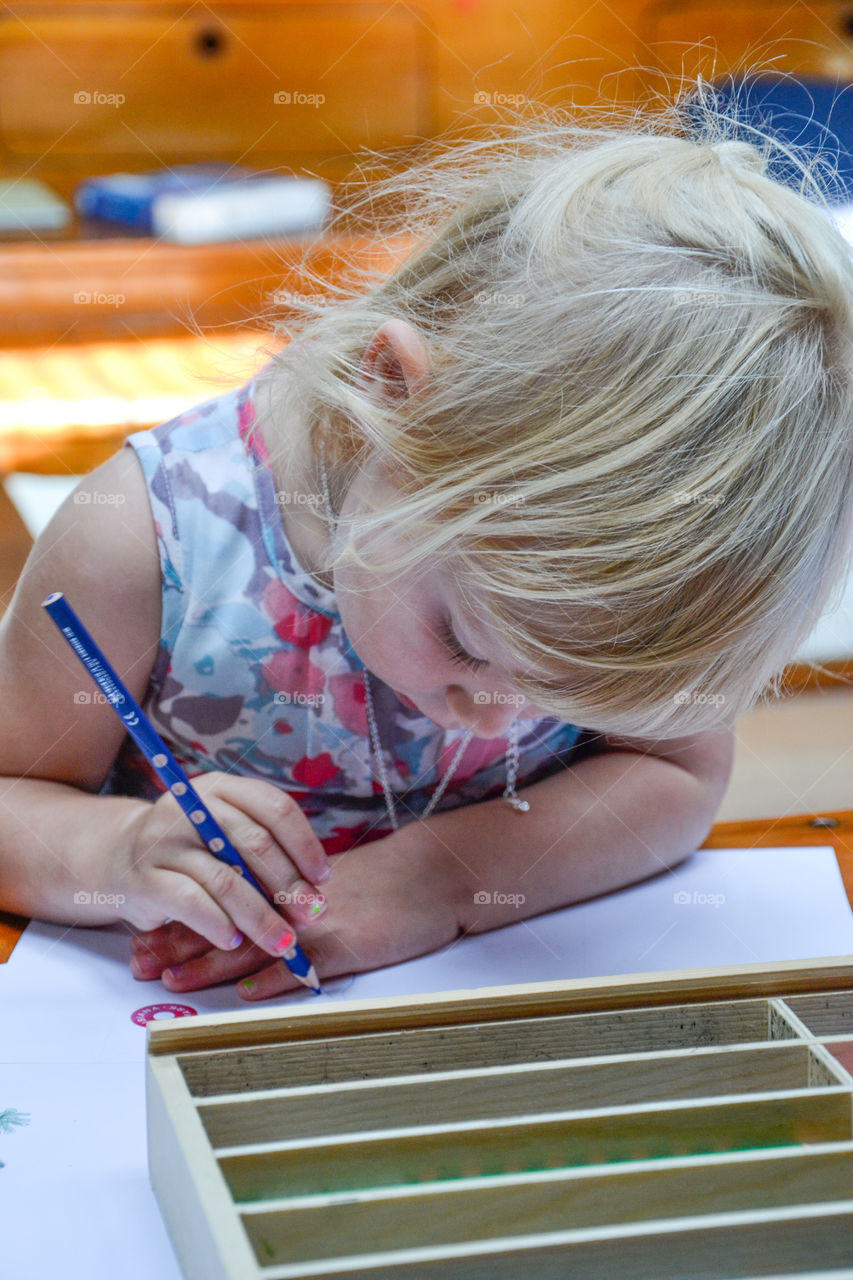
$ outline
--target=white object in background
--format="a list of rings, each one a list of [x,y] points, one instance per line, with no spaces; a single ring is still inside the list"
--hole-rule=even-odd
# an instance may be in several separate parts
[[[12,473],[4,478],[2,482],[11,500],[18,511],[31,536],[35,539],[47,525],[55,512],[76,485],[81,477],[64,475],[41,475],[25,473]]]
[[[829,661],[835,659],[849,659],[853,654],[853,575],[847,580],[835,606],[824,613],[818,620],[813,630],[803,643],[797,653],[796,658],[801,661]]]
[[[23,232],[43,230],[58,230],[67,226],[71,218],[71,209],[57,194],[39,180],[20,177],[0,179],[0,229],[4,232]]]
[[[839,206],[833,207],[831,211],[831,217],[843,236],[853,245],[853,204],[845,204]]]
[[[154,198],[151,219],[154,234],[173,243],[192,244],[285,234],[321,227],[328,213],[330,202],[330,188],[319,179],[289,176],[228,184],[207,192],[167,193]]]

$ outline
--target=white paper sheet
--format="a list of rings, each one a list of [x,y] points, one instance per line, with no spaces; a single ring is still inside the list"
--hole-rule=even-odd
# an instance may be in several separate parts
[[[122,926],[90,931],[33,923],[0,971],[3,1040],[0,1051],[0,1118],[7,1107],[30,1115],[29,1122],[0,1135],[0,1204],[3,1210],[0,1267],[4,1280],[42,1280],[54,1274],[66,1279],[179,1280],[180,1274],[147,1180],[144,1096],[144,1030],[130,1019],[135,1010],[154,1004],[184,1004],[199,1013],[248,1008],[230,986],[176,998],[158,982],[138,983],[128,970],[128,931]],[[513,983],[853,954],[853,918],[832,849],[701,850],[676,870],[630,889],[490,933],[467,938],[438,954],[365,975],[330,982],[322,998],[300,991],[280,1002],[346,1000]]]

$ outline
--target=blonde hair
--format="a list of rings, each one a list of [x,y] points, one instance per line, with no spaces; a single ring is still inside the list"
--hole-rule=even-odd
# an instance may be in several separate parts
[[[680,736],[735,719],[769,687],[810,630],[844,568],[853,533],[853,269],[850,250],[827,216],[820,161],[743,124],[700,86],[668,108],[583,121],[550,111],[504,124],[495,136],[458,142],[365,190],[357,212],[373,215],[380,202],[397,210],[389,232],[410,231],[416,246],[389,277],[358,279],[318,301],[310,295],[278,361],[307,424],[314,450],[350,473],[376,453],[402,486],[400,502],[357,520],[348,554],[376,558],[370,535],[382,528],[418,532],[380,563],[387,572],[403,573],[429,556],[451,566],[466,599],[499,631],[517,660],[516,688],[554,714],[589,728],[648,737]],[[426,383],[398,405],[379,404],[359,377],[360,362],[375,330],[392,316],[409,322],[425,342],[432,369]],[[768,171],[781,157],[798,181],[781,183]]]

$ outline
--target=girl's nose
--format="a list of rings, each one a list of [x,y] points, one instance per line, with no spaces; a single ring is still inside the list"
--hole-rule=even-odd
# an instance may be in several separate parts
[[[521,712],[525,704],[524,698],[520,695],[483,690],[470,693],[458,685],[448,686],[446,694],[447,705],[453,715],[460,719],[466,727],[472,730],[477,737],[488,739],[504,736],[512,723]]]

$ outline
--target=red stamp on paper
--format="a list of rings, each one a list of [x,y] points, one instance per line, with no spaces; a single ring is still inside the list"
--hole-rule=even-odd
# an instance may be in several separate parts
[[[136,1010],[131,1016],[131,1021],[137,1025],[144,1027],[151,1020],[164,1020],[197,1015],[197,1010],[187,1005],[175,1003],[164,1003],[145,1006]]]

